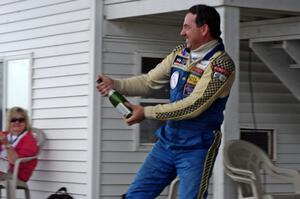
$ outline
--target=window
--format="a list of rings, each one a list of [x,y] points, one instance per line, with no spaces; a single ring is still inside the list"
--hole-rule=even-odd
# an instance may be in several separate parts
[[[275,144],[276,138],[275,130],[273,129],[258,129],[242,128],[240,132],[241,133],[240,136],[241,140],[244,140],[252,143],[258,146],[262,149],[267,153],[271,160],[275,161],[276,159],[276,148]]]
[[[1,78],[1,110],[2,122],[1,127],[2,129],[6,127],[4,127],[6,115],[6,110],[14,106],[19,106],[27,110],[30,116],[31,114],[31,56],[27,55],[25,56],[4,57],[0,64],[1,68],[0,70]]]
[[[140,123],[138,127],[137,140],[137,148],[140,149],[149,149],[153,144],[156,140],[155,131],[165,122],[156,120],[146,119]],[[165,54],[149,53],[141,53],[138,58],[140,62],[140,66],[141,66],[139,71],[136,72],[139,74],[144,74],[148,72],[152,69],[158,64],[162,61]],[[169,90],[167,87],[164,91],[160,92],[156,95],[151,98],[140,98],[139,101],[141,105],[146,106],[152,106],[157,104],[168,103],[169,99]]]

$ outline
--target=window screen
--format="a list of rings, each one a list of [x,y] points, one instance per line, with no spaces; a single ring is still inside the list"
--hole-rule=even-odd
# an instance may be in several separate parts
[[[27,110],[30,116],[31,114],[31,60],[31,56],[27,56],[5,57],[0,64],[0,79],[1,85],[0,91],[1,97],[0,101],[1,107],[1,129],[6,128],[4,127],[6,115],[6,110],[10,108],[15,106],[19,106]]]
[[[252,143],[258,146],[266,152],[272,160],[275,160],[276,159],[275,148],[275,130],[273,129],[256,129],[242,128],[240,132],[241,132],[240,136],[241,140],[244,140]]]
[[[148,145],[153,143],[156,141],[155,132],[164,122],[156,120],[148,119],[146,119],[140,123],[139,130],[139,139],[140,145]],[[158,94],[151,96],[152,98],[151,99],[141,98],[140,100],[140,104],[144,106],[152,106],[154,105],[168,102],[169,97],[168,96],[169,89],[168,87],[163,90],[156,93]],[[147,73],[163,60],[163,58],[153,57],[141,57],[141,71],[143,74]]]

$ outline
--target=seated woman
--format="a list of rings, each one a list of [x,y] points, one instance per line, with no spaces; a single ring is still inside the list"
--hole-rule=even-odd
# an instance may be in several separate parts
[[[20,107],[12,107],[8,112],[7,118],[6,131],[0,132],[0,159],[1,157],[0,165],[0,181],[10,177],[13,171],[15,161],[19,158],[33,156],[38,153],[38,149],[37,142],[33,135],[31,131],[31,127],[27,111]],[[24,181],[28,181],[31,176],[33,171],[37,164],[37,159],[35,159],[30,161],[21,163],[19,168],[18,179]]]

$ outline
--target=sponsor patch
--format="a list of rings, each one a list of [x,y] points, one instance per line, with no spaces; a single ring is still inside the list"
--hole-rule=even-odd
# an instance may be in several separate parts
[[[213,72],[217,72],[222,74],[226,76],[227,77],[229,77],[231,73],[231,72],[227,70],[224,68],[217,66],[215,66],[213,70],[215,71]]]
[[[227,76],[226,76],[223,74],[219,72],[214,72],[213,76],[215,76],[213,77],[223,82],[225,82],[227,80]]]
[[[199,77],[195,75],[191,74],[188,76],[187,83],[192,85],[196,85],[200,78],[201,77]]]
[[[191,72],[201,77],[203,75],[204,71],[204,70],[195,66],[194,65],[191,69]]]
[[[187,63],[187,58],[182,57],[177,55],[175,59],[174,64],[180,66],[184,66],[185,67]]]
[[[187,83],[188,84],[185,84],[184,90],[183,94],[186,96],[189,96],[192,92],[193,91],[195,86]]]
[[[181,55],[185,56],[189,53],[188,52],[186,48],[181,51]]]

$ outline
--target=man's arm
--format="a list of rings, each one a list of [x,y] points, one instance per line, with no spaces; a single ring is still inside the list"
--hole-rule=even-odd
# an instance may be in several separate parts
[[[126,79],[114,79],[114,88],[121,93],[128,96],[137,96],[148,97],[152,95],[153,93],[166,87],[169,83],[170,68],[171,68],[173,62],[174,56],[174,52],[169,55],[159,64],[153,69],[146,74],[133,77]]]
[[[193,118],[197,116],[206,110],[217,98],[224,97],[228,96],[231,86],[234,80],[235,73],[235,69],[234,64],[230,58],[224,52],[222,54],[213,59],[211,63],[204,73],[191,94],[187,97],[179,101],[172,103],[146,107],[144,109],[144,114],[145,118],[148,118],[162,120],[181,120],[186,119]]]

